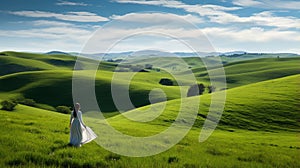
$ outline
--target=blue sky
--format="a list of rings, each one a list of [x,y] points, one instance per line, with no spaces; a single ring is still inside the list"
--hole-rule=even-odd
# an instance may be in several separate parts
[[[76,52],[87,51],[91,48],[90,52],[106,52],[109,48],[111,52],[134,51],[149,49],[159,49],[174,52],[182,51],[189,52],[189,48],[184,43],[195,46],[194,50],[207,52],[216,51],[221,52],[234,51],[263,52],[281,52],[300,53],[300,1],[287,0],[283,1],[277,0],[188,0],[181,1],[173,0],[91,0],[87,1],[69,0],[1,0],[0,11],[0,51],[8,50],[38,52],[45,52],[55,50],[70,52]]]

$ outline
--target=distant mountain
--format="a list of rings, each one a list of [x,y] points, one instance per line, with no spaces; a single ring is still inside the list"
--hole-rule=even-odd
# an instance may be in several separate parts
[[[222,55],[226,56],[235,55],[240,55],[247,54],[247,52],[243,51],[234,51],[230,52],[220,53],[221,54],[218,54],[224,56]]]
[[[217,56],[221,53],[217,52],[196,52],[198,53],[194,52],[193,53],[187,52],[174,52],[174,54],[175,54],[182,57],[196,57],[201,56],[199,57],[213,56]]]
[[[44,54],[51,55],[72,55],[70,54],[65,52],[59,51],[51,51]]]
[[[143,51],[138,51],[136,52],[132,51],[116,53],[97,53],[93,54],[77,53],[72,53],[72,55],[82,56],[94,59],[102,59],[106,60],[117,59],[134,58],[141,57],[145,58],[146,57],[196,57],[201,56],[199,57],[213,56],[217,56],[221,54],[222,53],[216,52],[200,52],[196,53],[188,52],[167,52],[155,50],[141,50]]]
[[[135,58],[133,59],[139,58],[162,57],[198,57],[219,56],[224,60],[231,62],[232,61],[242,60],[246,60],[258,58],[269,58],[282,57],[280,58],[289,57],[299,57],[300,55],[291,53],[250,53],[243,51],[220,52],[199,52],[195,53],[191,52],[173,52],[173,53],[156,50],[144,50],[140,51],[136,51],[138,52],[133,51],[114,53],[98,53],[90,54],[73,52],[65,53],[67,52],[57,51],[52,51],[45,54],[52,55],[56,54],[65,55],[69,55],[85,57],[92,59],[99,60],[115,60],[122,59]]]

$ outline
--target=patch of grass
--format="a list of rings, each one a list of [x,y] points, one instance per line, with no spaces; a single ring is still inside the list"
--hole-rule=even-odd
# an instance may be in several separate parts
[[[216,148],[212,146],[212,147],[209,148],[205,151],[208,153],[212,155],[217,156],[228,155],[228,154],[221,151],[219,150],[221,149]]]
[[[1,147],[0,150],[0,167],[14,166],[37,167],[43,167],[47,166],[54,167],[144,167],[168,167],[171,165],[177,167],[225,167],[244,166],[251,167],[280,167],[287,165],[290,167],[296,167],[300,164],[297,158],[299,150],[293,147],[299,146],[299,142],[294,132],[279,132],[275,133],[258,131],[254,132],[236,129],[235,132],[216,130],[210,138],[203,143],[198,143],[198,138],[200,129],[196,128],[192,129],[182,141],[167,151],[153,156],[142,158],[132,158],[110,153],[93,142],[84,145],[80,148],[76,148],[68,146],[69,134],[63,133],[68,124],[69,115],[60,114],[21,105],[16,108],[16,112],[12,113],[0,110],[0,131],[2,132],[0,140]],[[135,136],[141,135],[145,130],[151,128],[156,133],[165,128],[163,125],[156,125],[139,127],[129,124],[120,123],[124,130],[130,131],[135,130]],[[42,130],[39,134],[23,131],[29,129],[34,130]],[[278,144],[277,148],[268,144]],[[24,125],[32,122],[36,124]],[[9,122],[14,120],[14,124]],[[59,132],[54,130],[60,130]],[[237,156],[240,156],[239,160]]]
[[[106,161],[117,161],[121,159],[121,156],[120,155],[111,153],[112,154],[107,155],[105,158]]]

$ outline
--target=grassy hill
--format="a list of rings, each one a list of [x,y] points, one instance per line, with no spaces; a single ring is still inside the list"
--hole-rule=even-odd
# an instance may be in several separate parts
[[[242,86],[247,84],[274,79],[291,75],[299,74],[300,72],[299,63],[300,65],[300,60],[299,56],[294,58],[266,58],[251,60],[236,62],[225,64],[224,67],[228,88],[233,88],[238,86]],[[208,73],[205,68],[196,68],[192,70],[199,81],[209,81]]]
[[[286,58],[299,57],[299,55],[298,54],[284,53],[241,53],[243,54],[238,54],[222,55],[220,56],[224,63],[227,63],[241,61],[257,59],[264,58]]]
[[[42,71],[26,72],[16,73],[0,77],[1,85],[6,87],[1,87],[0,91],[4,92],[8,92],[12,95],[17,97],[22,96],[26,98],[30,98],[41,104],[46,104],[55,107],[61,105],[72,106],[72,71],[66,70],[50,70],[48,71]],[[138,107],[149,104],[148,93],[154,88],[160,88],[165,91],[168,99],[180,98],[180,92],[178,87],[174,86],[168,86],[160,85],[159,81],[161,77],[166,77],[158,73],[152,72],[150,73],[142,73],[135,76],[130,86],[130,96],[134,105]],[[105,112],[112,112],[116,111],[116,107],[114,106],[111,94],[111,81],[113,73],[106,71],[100,71],[95,80],[97,97],[102,108],[101,110]],[[127,80],[118,78],[116,82],[121,92],[128,92],[126,86],[123,86]],[[88,71],[82,71],[82,78],[88,80],[93,80],[88,77]],[[122,109],[125,111],[129,109]],[[159,99],[160,97],[155,98]],[[146,80],[142,79],[146,78]]]
[[[200,57],[176,57],[170,56],[168,57],[152,56],[146,57],[138,56],[131,59],[121,61],[123,62],[121,63],[127,65],[125,64],[141,65],[150,64],[154,66],[155,67],[159,67],[160,69],[164,69],[173,72],[179,72],[187,70],[191,68],[202,67],[204,67],[204,65]]]
[[[133,110],[124,108],[117,110],[113,102],[111,94],[111,83],[113,75],[120,75],[115,81],[120,93],[127,92],[126,84],[132,72],[114,72],[117,66],[116,62],[102,62],[96,75],[95,82],[97,99],[103,112],[110,112],[107,122],[115,128],[125,134],[139,137],[155,135],[167,129],[175,120],[181,108],[180,103],[185,102],[183,109],[187,114],[196,110],[196,120],[186,137],[170,149],[160,154],[148,157],[138,158],[122,156],[112,153],[97,145],[96,141],[102,141],[109,146],[127,145],[131,151],[135,144],[128,142],[116,136],[114,144],[110,144],[113,140],[104,138],[112,133],[102,128],[102,121],[97,119],[99,113],[90,111],[89,107],[83,107],[85,122],[99,135],[103,133],[102,137],[80,148],[75,148],[68,146],[69,136],[69,116],[51,111],[39,109],[41,107],[52,110],[59,105],[72,106],[72,71],[76,58],[68,55],[51,55],[9,52],[1,52],[0,57],[0,100],[11,98],[23,97],[33,99],[38,103],[36,108],[18,104],[15,111],[9,112],[0,110],[0,167],[129,167],[299,167],[300,163],[298,157],[300,153],[299,133],[300,129],[300,107],[299,68],[300,58],[267,58],[227,63],[224,66],[229,89],[221,91],[227,94],[224,112],[217,128],[209,139],[203,143],[199,143],[199,134],[206,118],[211,101],[212,94],[219,94],[220,92],[187,98],[180,95],[181,92],[186,93],[189,86],[189,80],[184,81],[183,91],[179,90],[179,86],[165,86],[158,83],[161,78],[167,78],[174,79],[172,75],[163,70],[154,69],[147,72],[137,72],[130,81],[129,90],[130,99],[137,108]],[[172,64],[172,58],[168,60],[159,60],[150,64],[157,64],[161,63],[184,79],[186,73],[185,68],[193,70],[199,82],[209,85],[208,74],[199,58],[183,58],[189,67]],[[150,105],[149,93],[151,93],[155,102],[163,101],[161,93],[152,91],[158,88],[164,91],[168,101],[157,103]],[[91,80],[89,70],[78,70],[79,77],[86,81]],[[94,60],[82,59],[81,66],[88,69],[93,64]],[[152,142],[159,148],[170,143],[170,139],[166,136],[163,142]],[[178,121],[176,124],[183,127],[189,122],[190,118]],[[133,64],[143,65],[148,62],[139,60]],[[144,119],[149,122],[136,122]],[[176,129],[172,134],[177,134]],[[200,104],[199,108],[194,104]],[[119,110],[125,113],[119,114]],[[156,61],[152,59],[147,61]]]
[[[72,70],[77,57],[67,55],[48,55],[13,52],[2,52],[0,55],[0,62],[2,70],[0,80],[1,83],[0,92],[9,92],[11,96],[19,96],[27,98],[34,99],[37,103],[55,107],[59,105],[64,105],[71,106],[72,102],[71,90],[72,80]],[[243,61],[239,62],[229,63],[224,66],[226,75],[228,88],[231,88],[257,82],[296,74],[300,73],[298,66],[300,62],[300,58],[263,58],[263,59]],[[178,86],[168,87],[157,84],[161,78],[173,78],[170,74],[164,71],[159,72],[155,71],[137,73],[131,82],[130,89],[131,99],[136,107],[140,107],[149,104],[148,94],[154,88],[161,88],[166,92],[169,100],[180,97]],[[158,59],[150,58],[146,60],[139,59],[130,63],[139,64],[143,64],[147,63],[155,65],[158,64],[170,69],[175,73],[179,73],[186,68],[195,67],[193,71],[199,82],[209,85],[209,81],[208,74],[203,64],[199,58],[182,58],[188,64],[182,67],[182,62],[175,61],[179,58],[166,57]],[[100,103],[102,102],[102,110],[106,112],[111,112],[116,111],[116,107],[114,106],[110,92],[110,85],[113,72],[117,68],[117,63],[105,62],[101,62],[96,79],[96,89],[98,98]],[[182,73],[180,79],[186,86],[183,87],[185,92],[192,81],[185,80],[186,73]],[[82,66],[89,67],[95,61],[87,59],[83,59]],[[127,89],[121,86],[127,78],[118,80],[122,89]],[[125,78],[131,72],[120,72]],[[179,65],[171,65],[173,61]],[[160,100],[160,95],[155,99]],[[218,91],[223,88],[217,88]],[[129,109],[122,109],[125,111]]]
[[[59,54],[53,54],[53,55],[29,53],[8,51],[6,52],[0,52],[0,75],[5,75],[20,72],[30,71],[51,70],[73,70],[77,57],[71,55]],[[86,58],[80,58],[79,68],[83,69],[87,69],[95,64],[95,60],[93,60]],[[113,71],[117,64],[106,62],[101,62],[98,69],[104,70]]]
[[[235,128],[239,129],[272,131],[279,130],[300,131],[300,125],[299,121],[300,117],[300,108],[299,104],[300,96],[300,87],[299,89],[300,74],[292,76],[266,81],[235,88],[227,91],[226,96],[226,105],[219,126],[220,129]],[[180,110],[180,104],[184,99],[191,104],[199,102],[199,97],[191,97],[189,98],[179,99],[168,101],[165,109],[159,117],[152,121],[147,123],[148,124],[170,126],[171,123],[174,122]],[[204,121],[208,112],[208,108],[210,105],[212,95],[206,95],[200,96],[200,107],[198,113],[198,117],[195,123],[194,127],[202,127]],[[153,104],[150,110],[147,110],[151,107],[147,106],[128,112],[133,114],[127,114],[127,116],[133,116],[136,118],[142,117],[147,118],[147,115],[150,116],[158,112],[156,106],[160,107],[164,103]],[[110,123],[114,125],[114,123],[122,128],[121,125],[132,125],[133,128],[139,128],[144,125],[144,123],[134,122],[128,119],[123,115],[118,115],[109,119]],[[188,111],[196,110],[194,107],[185,107],[184,109]]]
[[[70,116],[21,105],[17,106],[15,111],[11,112],[0,110],[0,129],[2,133],[0,139],[1,144],[0,153],[0,167],[13,166],[39,167],[47,166],[60,167],[182,167],[298,167],[300,163],[298,158],[300,146],[297,136],[300,128],[298,121],[299,117],[299,95],[298,83],[300,75],[294,76],[268,81],[228,90],[228,97],[226,103],[226,108],[219,127],[207,141],[199,143],[198,138],[203,118],[199,115],[194,127],[183,140],[167,151],[150,157],[138,158],[126,157],[111,153],[99,146],[94,141],[78,149],[68,146],[69,134],[68,124]],[[167,108],[160,117],[149,123],[137,123],[129,120],[120,115],[111,118],[107,121],[117,129],[128,135],[141,136],[154,135],[167,128],[178,112],[178,100],[168,101]],[[209,102],[209,95],[203,95],[201,99],[201,107],[206,107]],[[84,116],[86,123],[94,129],[99,126],[90,120],[89,116]],[[270,84],[279,89],[265,90]],[[206,114],[207,109],[201,108],[198,114]],[[187,99],[198,101],[197,97],[192,97]],[[257,95],[253,90],[265,93]],[[134,111],[129,111],[140,115],[145,115]],[[255,96],[256,100],[248,99]],[[258,131],[245,131],[249,129]],[[159,106],[158,103],[152,106]]]
[[[66,55],[48,55],[13,52],[2,52],[0,56],[0,63],[3,70],[0,79],[1,83],[0,92],[5,93],[9,92],[10,97],[23,97],[33,99],[39,104],[45,104],[48,106],[41,105],[38,107],[48,107],[48,109],[61,105],[72,106],[72,82],[73,68],[77,57]],[[143,72],[135,74],[133,79],[130,84],[130,96],[134,105],[138,107],[149,104],[148,93],[154,88],[162,88],[167,94],[167,99],[179,98],[180,96],[179,88],[170,86],[169,87],[159,84],[160,79],[166,77],[171,79],[173,78],[170,74],[162,72],[151,71],[149,72]],[[113,73],[117,66],[115,63],[105,62],[101,62],[97,75],[95,84],[96,86],[97,97],[102,108],[101,110],[105,112],[113,112],[117,110],[113,103],[112,97],[110,92]],[[121,78],[116,79],[117,83],[121,89],[120,91],[128,91],[124,86],[125,85],[127,78],[125,78],[133,72],[119,72],[122,73]],[[96,61],[84,58],[80,58],[83,68],[88,70],[89,68]],[[82,77],[87,79],[89,75],[89,71],[80,72]],[[160,100],[159,96],[153,99]],[[124,111],[129,109],[120,109]]]

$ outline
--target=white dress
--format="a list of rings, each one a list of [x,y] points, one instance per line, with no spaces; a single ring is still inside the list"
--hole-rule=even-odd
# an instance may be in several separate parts
[[[73,111],[70,118],[71,129],[70,130],[70,144],[74,146],[79,147],[82,145],[87,143],[90,142],[96,138],[97,138],[97,136],[92,130],[92,129],[85,125],[82,119],[82,112],[80,111],[77,112],[77,117],[74,117]]]

